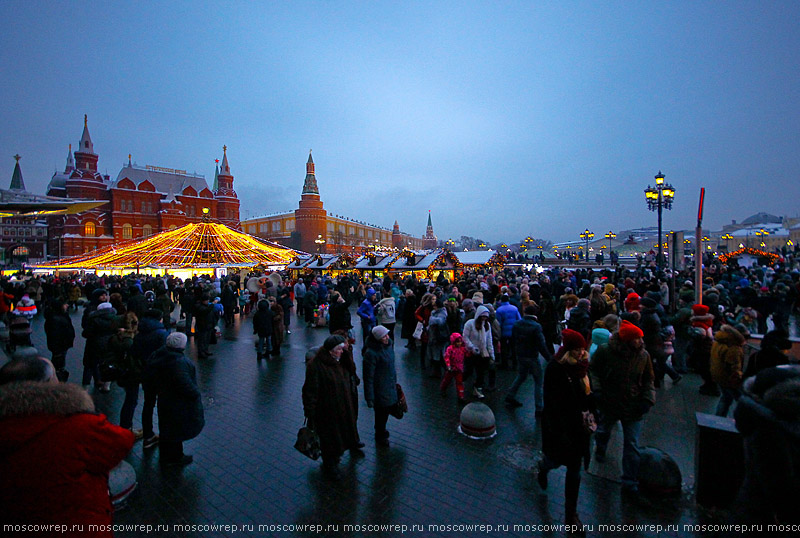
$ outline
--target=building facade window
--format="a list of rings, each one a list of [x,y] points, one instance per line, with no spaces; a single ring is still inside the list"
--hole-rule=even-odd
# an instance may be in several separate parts
[[[87,237],[95,237],[96,235],[96,228],[94,223],[92,222],[86,222],[84,228],[84,235]]]
[[[131,224],[124,224],[122,228],[122,235],[123,239],[132,239],[132,228]]]
[[[281,222],[279,221],[274,221],[272,224],[272,231],[275,232],[280,231],[281,229]]]
[[[152,226],[148,224],[147,224],[143,226],[143,237],[150,237],[152,234]]]
[[[286,227],[287,231],[293,231],[295,228],[295,221],[293,220],[289,220],[288,222],[287,220]]]

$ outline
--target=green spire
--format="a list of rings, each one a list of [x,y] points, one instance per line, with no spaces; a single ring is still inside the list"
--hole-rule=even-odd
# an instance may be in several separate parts
[[[18,154],[14,156],[16,162],[12,177],[10,189],[17,190],[26,191],[19,163],[21,156]]]
[[[218,178],[219,174],[219,169],[218,160],[216,160],[215,169],[215,173],[213,187],[213,192],[215,192],[218,190],[219,186]]]
[[[431,218],[430,209],[429,212],[427,225],[428,227],[432,227],[432,222]]]

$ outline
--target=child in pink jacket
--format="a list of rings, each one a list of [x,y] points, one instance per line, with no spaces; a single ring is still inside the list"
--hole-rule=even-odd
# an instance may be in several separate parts
[[[440,386],[440,390],[443,397],[446,396],[446,392],[452,380],[455,379],[456,388],[458,393],[458,399],[460,404],[465,404],[464,393],[463,375],[466,358],[469,352],[465,345],[461,334],[457,333],[452,333],[450,337],[451,344],[446,348],[444,356],[444,361],[446,368],[446,372]]]

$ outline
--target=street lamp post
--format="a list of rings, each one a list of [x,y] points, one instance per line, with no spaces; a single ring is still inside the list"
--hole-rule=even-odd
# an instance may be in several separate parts
[[[671,209],[673,200],[675,195],[675,188],[670,184],[664,184],[664,175],[660,172],[655,176],[656,186],[652,188],[649,184],[645,192],[648,209],[652,211],[657,211],[658,219],[658,251],[656,259],[657,270],[662,267],[664,261],[662,243],[662,209]]]
[[[726,251],[729,252],[731,251],[730,246],[730,242],[733,238],[733,236],[729,233],[725,233],[727,234],[723,234],[720,238],[725,241]]]
[[[760,247],[763,247],[762,248],[766,246],[763,238],[769,235],[769,231],[767,231],[762,228],[758,231],[755,232],[755,236],[759,237],[760,243]]]
[[[611,244],[612,239],[616,238],[616,234],[615,234],[611,231],[610,231],[603,236],[609,240],[609,254],[610,254],[612,247],[612,242]]]
[[[318,255],[321,251],[322,246],[327,242],[325,240],[320,233],[318,236],[314,241],[317,245],[317,249]]]
[[[588,228],[578,236],[585,241],[586,245],[585,252],[585,259],[588,265],[589,261],[589,241],[594,238],[594,233],[588,230]]]

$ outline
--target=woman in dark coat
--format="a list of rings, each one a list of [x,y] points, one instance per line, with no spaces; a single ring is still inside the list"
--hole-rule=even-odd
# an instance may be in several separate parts
[[[360,450],[355,403],[352,398],[351,375],[348,365],[341,361],[346,345],[345,337],[333,335],[326,339],[323,345],[306,365],[306,376],[302,391],[304,414],[308,421],[308,426],[315,431],[319,436],[323,462],[323,471],[332,478],[337,479],[342,478],[338,467],[339,459],[345,450],[350,450],[352,455],[361,455]]]
[[[253,317],[253,333],[259,337],[256,345],[257,353],[257,360],[259,361],[270,352],[270,342],[273,332],[273,315],[268,300],[262,300],[258,302],[256,314]]]
[[[590,434],[586,432],[583,422],[583,412],[590,410],[591,405],[588,373],[589,363],[585,341],[580,333],[568,329],[562,332],[563,344],[547,366],[544,379],[544,402],[542,432],[542,439],[544,458],[539,463],[538,481],[543,490],[547,488],[547,476],[549,471],[562,465],[567,467],[565,486],[565,524],[570,525],[581,525],[577,512],[577,504],[581,478],[581,465],[583,461],[587,467],[590,459]]]
[[[148,363],[146,382],[156,390],[158,398],[159,438],[162,465],[173,465],[180,466],[190,464],[193,460],[192,455],[185,455],[183,451],[183,442],[195,438],[203,429],[205,422],[201,395],[196,380],[196,370],[194,364],[184,355],[187,339],[184,333],[174,332],[167,337],[165,346],[156,351]]]
[[[285,339],[284,326],[284,312],[283,308],[273,297],[269,297],[270,310],[273,314],[272,323],[272,338],[271,343],[272,349],[270,354],[274,357],[280,357],[280,348]]]
[[[351,320],[351,315],[349,310],[350,300],[345,300],[339,292],[334,291],[330,293],[329,320],[329,330],[331,334],[341,331],[348,333],[353,327]]]
[[[104,383],[99,374],[99,365],[106,361],[110,358],[109,340],[115,331],[116,321],[116,313],[109,302],[99,303],[96,311],[90,313],[86,321],[86,325],[82,335],[86,340],[84,358],[84,367],[82,385],[88,385],[94,377],[95,386],[101,392],[110,392],[110,383]]]
[[[44,328],[47,339],[47,347],[52,353],[52,360],[59,381],[66,382],[69,376],[69,372],[66,369],[65,365],[67,350],[73,347],[75,332],[71,319],[68,312],[70,304],[60,299],[53,302],[45,314],[45,319]]]
[[[417,322],[415,312],[418,306],[417,298],[411,289],[407,289],[405,293],[405,303],[403,311],[402,322],[401,338],[408,340],[408,342],[405,347],[412,350],[416,350],[416,343],[413,337]]]
[[[386,424],[390,413],[398,402],[396,385],[397,381],[393,343],[390,338],[388,329],[381,324],[373,328],[365,343],[363,365],[364,387],[364,395],[368,407],[375,409],[375,434],[376,444],[384,447],[389,446],[389,433],[386,429]]]

